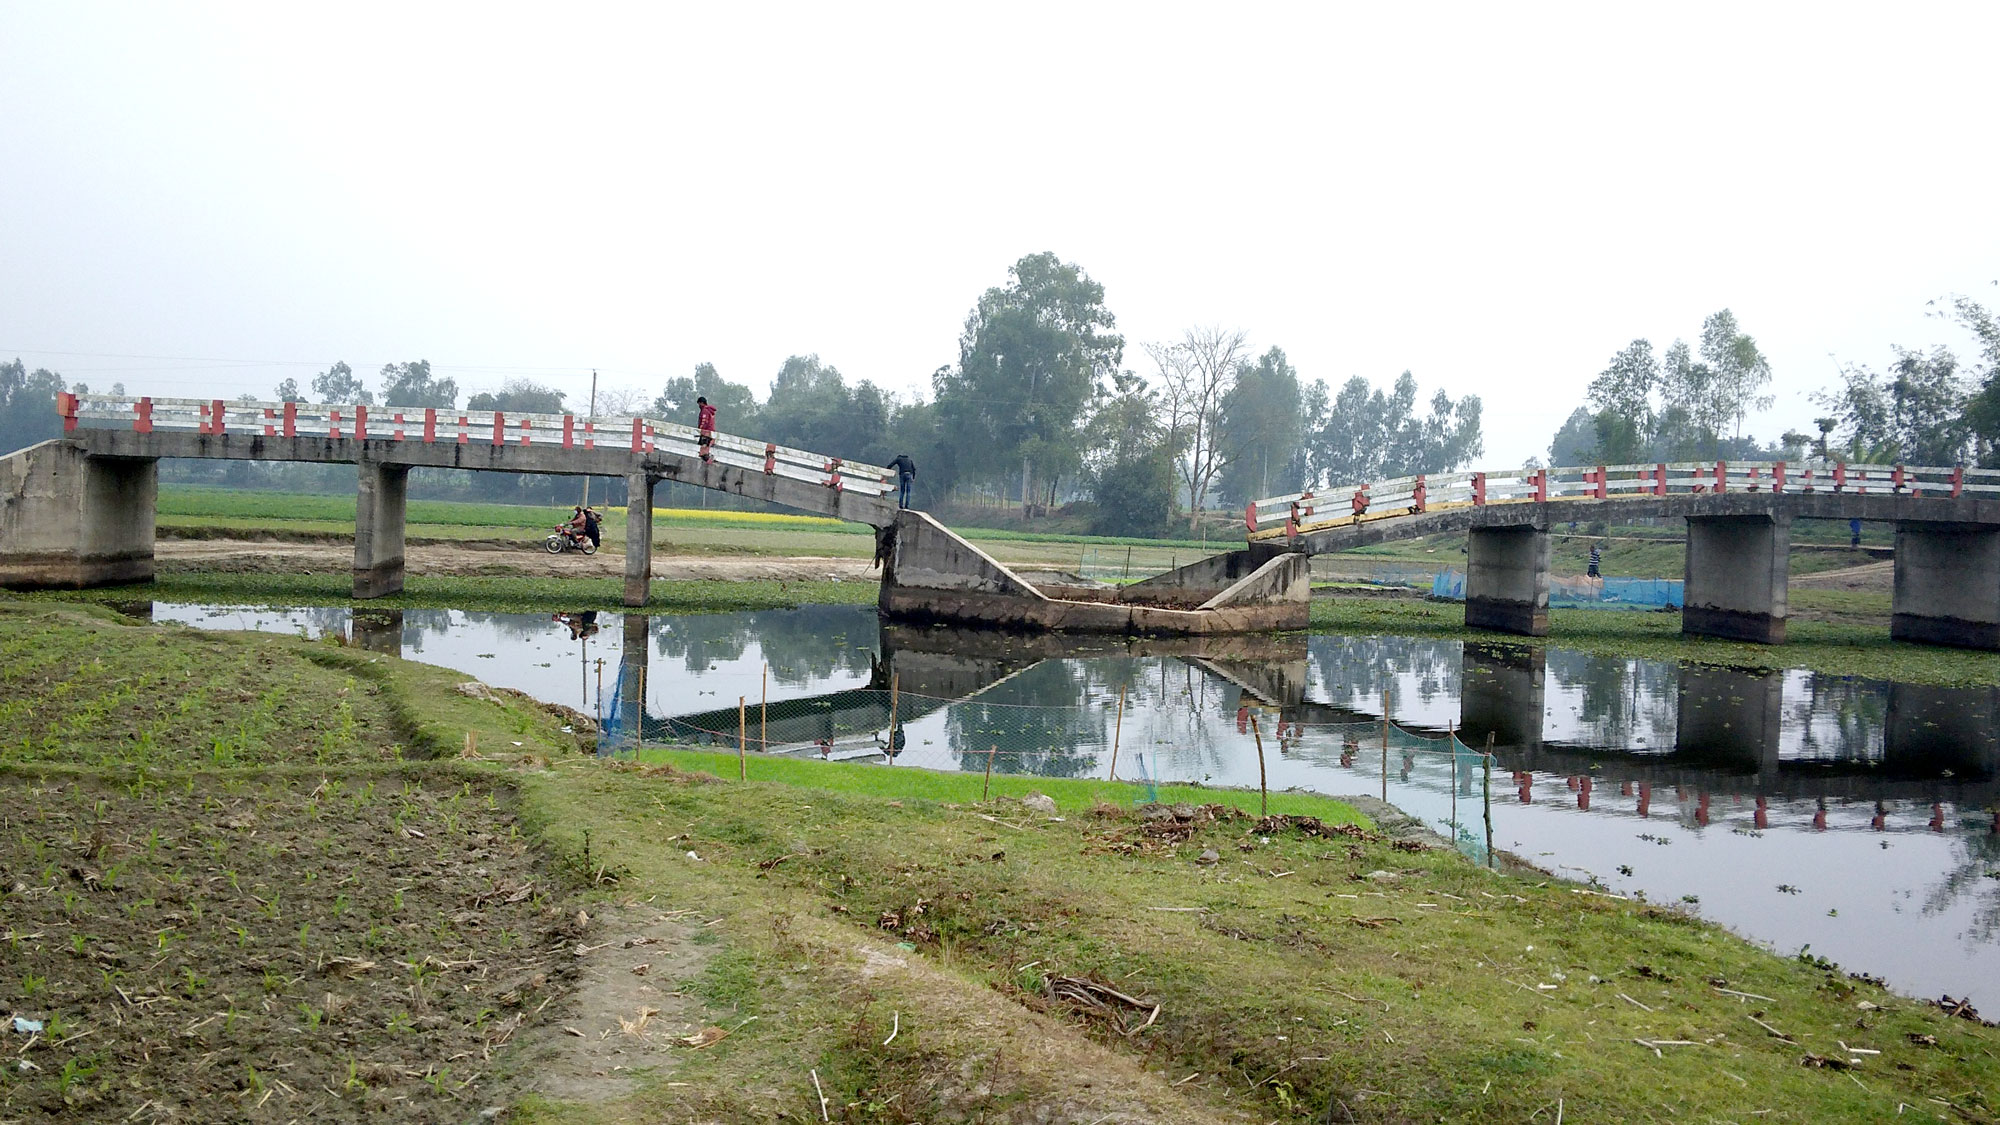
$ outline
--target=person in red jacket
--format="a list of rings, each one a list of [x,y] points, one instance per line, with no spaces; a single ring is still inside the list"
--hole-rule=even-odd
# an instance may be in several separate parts
[[[712,448],[715,426],[716,408],[708,402],[704,396],[697,397],[698,416],[698,445],[701,458],[705,461],[712,461]]]

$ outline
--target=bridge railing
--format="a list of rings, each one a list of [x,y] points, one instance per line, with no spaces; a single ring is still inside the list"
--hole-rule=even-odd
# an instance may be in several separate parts
[[[1883,492],[1916,496],[2000,496],[2000,470],[1819,461],[1791,464],[1780,461],[1707,461],[1590,466],[1416,475],[1375,482],[1312,490],[1253,501],[1246,506],[1243,520],[1250,540],[1284,539],[1319,529],[1461,507],[1711,493]]]
[[[700,432],[693,426],[636,416],[601,417],[346,404],[319,404],[64,393],[57,398],[65,433],[84,427],[128,427],[136,432],[171,431],[275,437],[319,437],[377,442],[556,447],[581,450],[612,449],[643,455],[662,451],[689,457],[701,457]],[[892,470],[718,432],[706,452],[711,462],[875,496],[885,495],[895,488]]]

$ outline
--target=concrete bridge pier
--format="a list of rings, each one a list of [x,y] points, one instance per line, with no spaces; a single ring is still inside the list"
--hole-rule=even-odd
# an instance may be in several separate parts
[[[402,592],[405,578],[407,485],[409,466],[363,460],[357,464],[358,486],[352,596],[357,599],[370,599]]]
[[[1894,582],[1891,633],[1893,639],[1918,643],[1990,650],[2000,649],[2000,529],[1963,524],[1899,521],[1896,526]]]
[[[1530,636],[1547,636],[1550,551],[1547,531],[1530,525],[1472,528],[1468,533],[1465,624],[1469,627]]]
[[[1788,564],[1790,515],[1757,514],[1687,517],[1688,532],[1682,626],[1684,634],[1768,644],[1783,644],[1786,634]]]
[[[653,489],[657,479],[647,472],[635,472],[627,475],[627,510],[625,571],[623,605],[636,608],[643,607],[648,603],[650,587],[650,557],[652,534]]]
[[[50,440],[0,459],[0,586],[16,588],[76,588],[150,581],[154,577],[157,477],[156,458],[92,456],[67,443]]]

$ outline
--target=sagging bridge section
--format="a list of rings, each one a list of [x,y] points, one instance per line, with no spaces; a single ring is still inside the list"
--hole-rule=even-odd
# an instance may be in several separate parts
[[[1414,477],[1257,500],[1244,511],[1249,541],[1312,555],[1447,532],[1467,533],[1466,625],[1534,637],[1547,634],[1551,527],[1579,520],[1686,519],[1687,529],[1682,629],[1687,634],[1777,645],[1786,638],[1789,531],[1797,517],[1888,522],[1896,525],[1892,637],[1917,643],[2000,650],[2000,471],[1950,467],[1767,462],[1707,462],[1575,467]]]
[[[898,510],[893,474],[882,467],[645,417],[586,418],[564,415],[64,394],[59,399],[64,437],[0,458],[0,587],[80,587],[147,581],[153,577],[158,460],[176,458],[354,464],[358,474],[353,589],[355,599],[382,597],[404,589],[407,483],[411,468],[623,477],[627,483],[624,604],[644,607],[650,592],[653,485],[674,481],[872,526],[884,575],[879,605],[885,615],[937,622],[1100,633],[1171,634],[1230,633],[1305,626],[1310,577],[1302,555],[1256,543],[1127,587],[1092,589],[1031,583],[921,512]]]

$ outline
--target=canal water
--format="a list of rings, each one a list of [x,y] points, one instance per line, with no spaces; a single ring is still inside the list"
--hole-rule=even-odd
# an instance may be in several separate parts
[[[2000,691],[1906,685],[1801,671],[1765,674],[1545,649],[1399,637],[1311,636],[1141,640],[1028,636],[882,625],[871,608],[839,606],[685,616],[475,614],[457,611],[263,610],[153,603],[152,617],[207,628],[339,635],[367,647],[441,665],[602,717],[610,750],[634,738],[736,747],[740,698],[751,748],[874,764],[1086,777],[1131,779],[1255,787],[1261,737],[1271,788],[1382,795],[1483,860],[1489,793],[1493,845],[1602,892],[1686,905],[1785,955],[1809,950],[1912,995],[2000,1003]],[[888,754],[891,686],[900,733]],[[1490,739],[1496,762],[1489,781],[1480,754]]]

